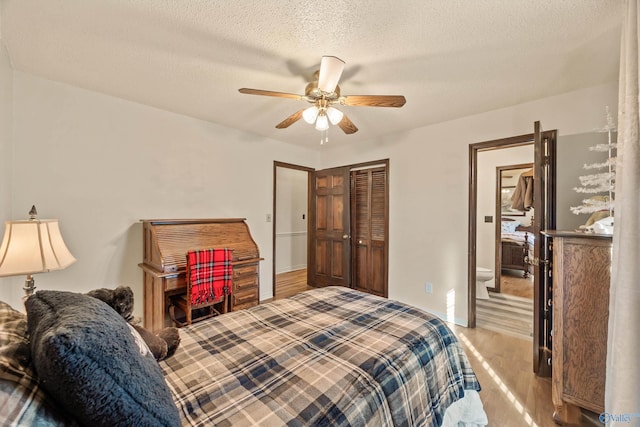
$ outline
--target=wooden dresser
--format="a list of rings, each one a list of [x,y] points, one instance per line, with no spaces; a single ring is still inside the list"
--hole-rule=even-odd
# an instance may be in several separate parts
[[[139,264],[143,271],[144,307],[144,326],[155,332],[171,324],[167,312],[168,296],[186,291],[185,273],[186,269],[186,252],[193,249],[228,248],[233,250],[233,284],[229,310],[233,311],[258,305],[259,301],[259,250],[251,235],[244,218],[230,218],[228,219],[187,219],[143,220],[143,263]]]
[[[612,244],[612,236],[572,232],[550,231],[544,233],[552,238],[553,246],[553,344],[552,367],[552,399],[555,407],[554,420],[562,424],[574,424],[580,421],[581,413],[579,408],[584,408],[599,414],[604,411],[610,276]]]

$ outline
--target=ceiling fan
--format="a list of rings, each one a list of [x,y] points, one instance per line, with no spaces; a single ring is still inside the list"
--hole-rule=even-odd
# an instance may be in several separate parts
[[[310,124],[315,124],[316,130],[325,131],[329,128],[329,123],[339,126],[347,134],[355,133],[359,130],[348,117],[341,111],[333,106],[338,105],[351,106],[402,107],[406,101],[404,96],[388,95],[357,95],[341,96],[340,89],[338,83],[344,69],[345,62],[334,56],[323,56],[320,65],[320,69],[314,75],[315,80],[307,85],[304,95],[247,88],[240,88],[239,93],[276,97],[307,101],[313,106],[299,110],[276,125],[277,129],[284,129],[301,119]]]

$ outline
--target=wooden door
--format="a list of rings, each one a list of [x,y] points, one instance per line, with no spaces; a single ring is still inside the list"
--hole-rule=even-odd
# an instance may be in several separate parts
[[[386,166],[366,169],[351,171],[351,193],[352,221],[352,247],[353,287],[358,290],[385,297],[388,297],[387,284],[387,237],[388,232],[387,173]]]
[[[552,349],[551,333],[552,323],[552,279],[551,256],[551,242],[549,237],[542,235],[541,230],[555,230],[555,180],[556,158],[556,131],[550,131],[542,132],[539,121],[534,123],[534,157],[535,161],[534,184],[534,217],[532,223],[534,230],[535,239],[533,260],[529,260],[534,269],[534,306],[533,371],[540,376],[551,376],[551,366],[550,362]]]
[[[349,287],[351,283],[350,226],[350,167],[345,167],[317,171],[313,174],[311,190],[312,207],[309,213],[310,223],[308,282],[311,286],[322,287],[334,285]]]

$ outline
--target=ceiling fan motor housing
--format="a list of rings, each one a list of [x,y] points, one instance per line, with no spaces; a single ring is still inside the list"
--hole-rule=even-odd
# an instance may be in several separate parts
[[[307,84],[305,90],[305,94],[307,97],[309,102],[313,103],[318,100],[323,98],[328,100],[333,101],[337,100],[340,96],[340,88],[337,84],[334,92],[330,93],[325,93],[321,91],[318,87],[318,81],[316,80]]]

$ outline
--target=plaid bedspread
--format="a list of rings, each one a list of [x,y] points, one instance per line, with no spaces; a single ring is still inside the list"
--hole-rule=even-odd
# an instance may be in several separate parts
[[[456,337],[441,320],[408,305],[341,287],[330,287],[305,292],[290,298],[227,314],[181,329],[182,344],[174,356],[160,363],[181,414],[183,425],[206,426],[310,426],[381,426],[394,425],[439,426],[449,405],[463,396],[466,389],[480,390],[480,385]]]
[[[52,399],[40,388],[38,379],[31,361],[31,354],[27,334],[27,326],[26,315],[15,310],[5,302],[0,301],[0,426],[19,426],[78,427],[77,423],[64,413]]]

